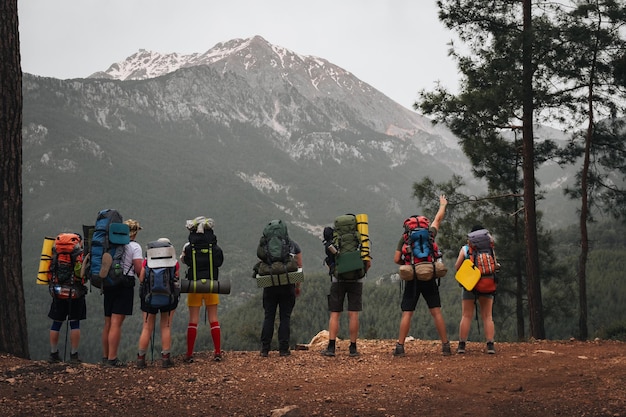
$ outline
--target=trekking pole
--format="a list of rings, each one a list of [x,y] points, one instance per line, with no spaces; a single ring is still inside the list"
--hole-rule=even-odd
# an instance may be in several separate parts
[[[476,297],[474,301],[475,305],[475,317],[477,324],[478,330],[478,334],[480,334],[480,324],[478,316],[478,312],[479,306],[477,302],[477,301]]]
[[[68,306],[68,314],[66,324],[66,335],[64,349],[63,361],[65,362],[66,360],[67,346],[68,342],[68,338],[70,331],[71,312],[72,296],[73,289],[71,286],[69,291]],[[71,344],[71,337],[69,337],[70,341]]]
[[[69,327],[69,316],[68,319],[66,322],[66,334],[64,348],[63,360],[65,363],[66,359],[66,355],[68,339]]]
[[[156,314],[155,317],[152,335],[151,338],[151,360],[153,364],[154,362],[154,343],[156,327]],[[147,320],[149,318],[149,314],[147,314],[146,317]]]

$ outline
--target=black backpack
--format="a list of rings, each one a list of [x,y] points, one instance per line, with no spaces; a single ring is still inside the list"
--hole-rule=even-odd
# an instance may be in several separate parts
[[[217,239],[212,230],[208,228],[204,233],[190,232],[188,240],[189,244],[185,246],[183,260],[188,267],[187,274],[187,280],[199,280],[203,279],[218,280],[219,274],[219,269],[223,262],[223,252],[217,243]]]

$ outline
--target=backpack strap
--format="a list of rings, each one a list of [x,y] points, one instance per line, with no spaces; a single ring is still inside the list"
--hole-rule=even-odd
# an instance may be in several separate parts
[[[196,243],[190,243],[191,251],[192,264],[192,268],[193,280],[197,280],[198,276],[197,272],[196,251]],[[209,269],[209,279],[214,280],[213,256],[213,243],[207,243],[208,247]]]
[[[212,282],[214,277],[213,274],[214,274],[213,267],[213,244],[211,243],[209,243],[209,275]]]

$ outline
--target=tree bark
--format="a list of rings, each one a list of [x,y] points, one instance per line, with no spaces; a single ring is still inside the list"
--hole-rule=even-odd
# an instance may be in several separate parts
[[[0,0],[0,135],[0,203],[0,350],[24,358],[29,358],[24,292],[22,274],[22,148],[22,74],[20,60],[17,0]]]
[[[530,334],[534,339],[545,339],[545,334],[539,270],[539,259],[535,194],[534,156],[533,113],[534,108],[532,79],[533,75],[532,60],[533,42],[531,8],[531,0],[523,0],[523,38],[522,77],[523,99],[523,157],[524,204],[526,247],[526,262],[528,302]]]

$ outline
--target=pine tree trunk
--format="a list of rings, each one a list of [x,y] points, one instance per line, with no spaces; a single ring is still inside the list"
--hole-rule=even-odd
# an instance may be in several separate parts
[[[17,0],[0,0],[0,184],[0,340],[0,350],[24,358],[29,358],[24,293],[22,275],[22,171],[22,76],[20,60]]]
[[[524,202],[525,224],[527,284],[530,335],[536,339],[545,339],[545,335],[539,269],[537,225],[535,194],[534,157],[533,114],[533,93],[532,80],[533,76],[532,61],[533,41],[531,19],[531,0],[523,0],[524,14],[523,71],[522,77],[523,97],[523,157]]]

